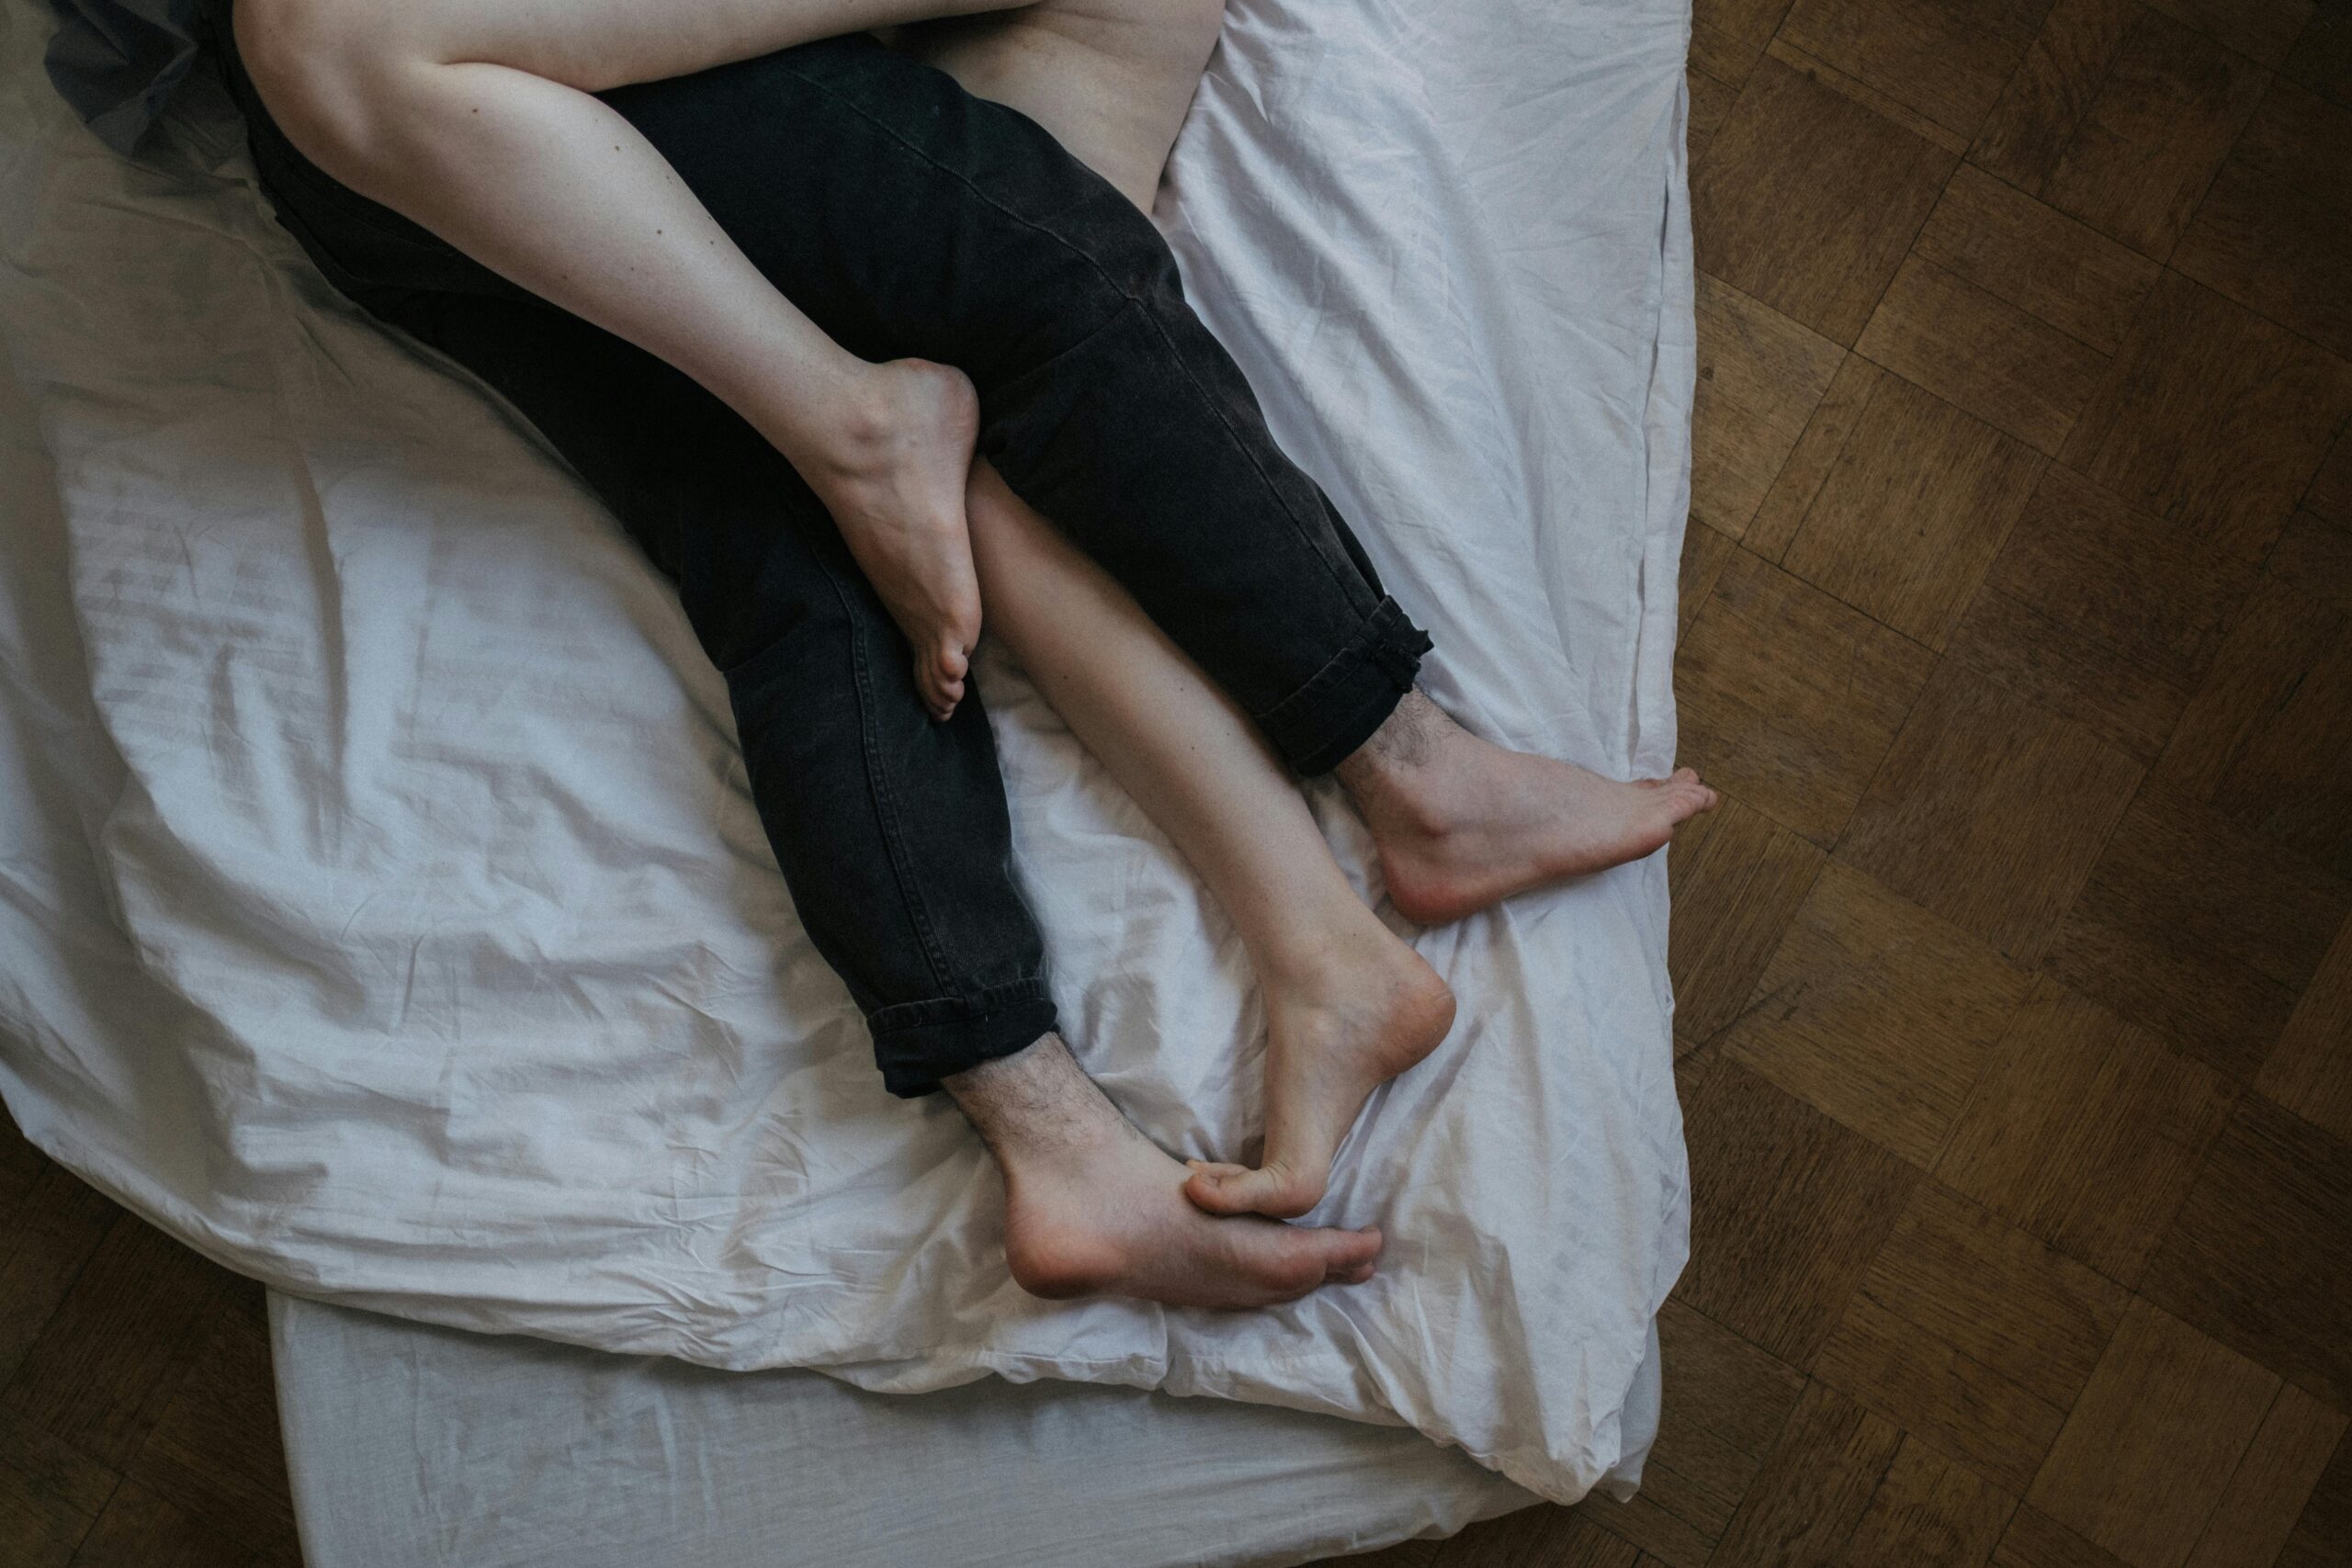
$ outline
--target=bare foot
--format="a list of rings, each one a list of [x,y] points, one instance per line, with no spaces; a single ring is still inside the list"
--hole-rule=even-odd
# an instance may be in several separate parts
[[[1032,1293],[1054,1299],[1102,1294],[1201,1307],[1239,1309],[1291,1300],[1326,1283],[1359,1283],[1370,1277],[1383,1243],[1377,1230],[1306,1229],[1256,1217],[1214,1218],[1185,1201],[1185,1169],[1127,1122],[1083,1074],[1057,1036],[1046,1035],[1024,1050],[953,1076],[944,1084],[984,1136],[1004,1174],[1007,1190],[1007,1259],[1015,1280]]]
[[[1195,1160],[1184,1192],[1209,1213],[1229,1215],[1250,1212],[1284,1218],[1305,1213],[1322,1199],[1335,1156],[1374,1088],[1420,1062],[1443,1040],[1454,1019],[1455,999],[1433,968],[1375,920],[1366,920],[1367,929],[1311,974],[1266,983],[1269,1036],[1266,1054],[1264,1145],[1260,1168]]]
[[[819,452],[795,461],[832,515],[851,550],[911,646],[916,683],[934,718],[946,719],[964,694],[970,656],[980,633],[981,604],[968,536],[964,498],[976,440],[978,411],[976,391],[962,371],[926,361],[903,359],[872,367],[868,396],[842,400],[834,438]]]
[[[1720,797],[1686,767],[1667,778],[1616,782],[1571,762],[1508,750],[1470,735],[1415,690],[1366,745],[1340,765],[1340,776],[1363,812],[1376,845],[1390,898],[1400,913],[1422,926],[1447,923],[1547,882],[1593,873],[1649,854],[1670,840],[1679,823],[1716,807]]]

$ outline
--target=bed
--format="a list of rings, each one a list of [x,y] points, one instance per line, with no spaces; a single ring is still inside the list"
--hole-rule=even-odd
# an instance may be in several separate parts
[[[1672,1082],[1662,856],[1413,939],[1465,998],[1465,1022],[1429,1063],[1374,1098],[1315,1218],[1389,1230],[1384,1284],[1246,1318],[1020,1298],[991,1249],[991,1185],[952,1112],[881,1097],[846,1000],[801,939],[744,798],[723,704],[667,593],[572,480],[483,392],[343,308],[268,222],[220,105],[194,94],[138,166],[115,162],[63,116],[30,65],[46,22],[34,0],[0,0],[0,317],[7,572],[0,863],[0,1090],[28,1137],[194,1247],[272,1286],[281,1393],[308,1551],[323,1564],[594,1559],[639,1524],[684,1533],[713,1561],[1081,1560],[1109,1514],[1125,1562],[1294,1562],[1634,1481],[1656,1419],[1655,1313],[1684,1260],[1688,1193]],[[1279,436],[1359,524],[1381,573],[1438,634],[1430,691],[1484,733],[1625,773],[1669,763],[1674,574],[1687,496],[1691,344],[1680,5],[1463,6],[1436,19],[1325,0],[1236,0],[1159,209],[1204,315],[1253,377]],[[1016,842],[1080,1058],[1149,1135],[1184,1154],[1239,1147],[1253,1114],[1255,1016],[1236,944],[1173,854],[1006,666],[982,667],[1014,797]],[[1368,897],[1380,891],[1344,803],[1311,791],[1319,821]],[[1205,1517],[1204,1488],[1237,1486],[1265,1506]],[[1035,1512],[993,1510],[994,1483],[1042,1495]]]

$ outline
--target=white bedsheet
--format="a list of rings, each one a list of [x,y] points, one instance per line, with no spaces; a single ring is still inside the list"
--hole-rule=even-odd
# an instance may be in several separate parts
[[[0,1089],[37,1144],[212,1256],[285,1290],[436,1322],[740,1368],[817,1364],[876,1391],[1052,1376],[1225,1396],[1418,1427],[1549,1497],[1578,1496],[1615,1463],[1651,1317],[1684,1259],[1687,1188],[1671,1080],[1663,863],[1656,858],[1418,939],[1463,998],[1463,1021],[1435,1057],[1376,1098],[1315,1219],[1384,1226],[1393,1242],[1376,1281],[1249,1317],[1026,1299],[1002,1274],[998,1188],[951,1108],[885,1096],[848,998],[800,934],[746,799],[720,692],[665,590],[591,502],[476,390],[344,309],[269,222],[223,124],[193,105],[146,168],[118,164],[52,103],[34,64],[47,18],[33,0],[0,1],[0,299],[12,430],[34,422],[48,457],[40,485],[7,490],[0,526],[62,522],[89,705],[17,723],[24,788],[72,792],[102,901],[0,859]],[[1250,371],[1283,440],[1356,522],[1389,585],[1437,635],[1431,691],[1485,733],[1623,773],[1668,763],[1673,577],[1684,506],[1691,341],[1681,155],[1682,4],[1464,5],[1429,13],[1351,0],[1236,0],[1161,211],[1204,314]],[[1143,1130],[1179,1153],[1230,1154],[1253,1128],[1259,1024],[1237,943],[1171,852],[1009,669],[983,671],[1002,742],[1020,856],[1074,1048]],[[1343,861],[1363,875],[1362,830],[1328,790],[1317,808]],[[100,770],[61,784],[39,752],[51,746]],[[128,933],[130,958],[101,954],[99,931]]]
[[[619,1357],[529,1339],[476,1336],[273,1294],[272,1356],[307,1568],[889,1568],[935,1563],[980,1568],[1240,1568],[1371,1550],[1417,1535],[1441,1535],[1536,1500],[1512,1483],[1408,1430],[1227,1401],[1047,1380],[1017,1386],[995,1379],[915,1397],[874,1394],[808,1370],[725,1374],[664,1359]],[[1629,1399],[1624,1424],[1645,1450],[1657,1422],[1656,1355]],[[1638,1457],[1603,1483],[1623,1494]]]

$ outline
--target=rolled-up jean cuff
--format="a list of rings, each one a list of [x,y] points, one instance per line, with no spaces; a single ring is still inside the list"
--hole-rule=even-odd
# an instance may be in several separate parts
[[[1384,597],[1343,648],[1299,689],[1255,720],[1295,771],[1309,777],[1329,772],[1369,739],[1415,682],[1422,656],[1433,647],[1430,637],[1408,619],[1394,597]]]
[[[971,998],[944,998],[886,1007],[868,1016],[876,1058],[890,1094],[914,1099],[938,1090],[941,1079],[989,1061],[1015,1053],[1057,1027],[1057,1012],[1044,978],[1039,977],[998,986]]]

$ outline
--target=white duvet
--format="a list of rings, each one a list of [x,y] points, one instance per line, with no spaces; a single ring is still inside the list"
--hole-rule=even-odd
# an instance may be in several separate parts
[[[1413,1426],[1554,1499],[1577,1497],[1612,1466],[1652,1316],[1685,1258],[1687,1183],[1670,1064],[1664,862],[1657,857],[1416,938],[1462,998],[1461,1022],[1434,1057],[1374,1097],[1313,1221],[1384,1227],[1392,1241],[1375,1280],[1247,1316],[1026,1298],[1002,1268],[1000,1186],[951,1104],[888,1097],[855,1010],[800,931],[747,797],[724,698],[667,590],[583,491],[480,389],[343,305],[271,221],[217,100],[184,104],[141,167],[116,161],[51,98],[37,65],[50,21],[39,0],[0,0],[0,421],[10,543],[62,536],[72,617],[17,593],[6,677],[73,666],[80,701],[16,713],[0,774],[19,801],[71,794],[84,841],[60,850],[107,890],[83,898],[0,835],[0,1089],[28,1136],[209,1255],[284,1290],[431,1321],[739,1368],[816,1365],[873,1390],[922,1391],[991,1374],[1136,1384]],[[1436,636],[1430,690],[1483,734],[1624,774],[1669,765],[1674,571],[1685,506],[1692,341],[1682,159],[1685,0],[1471,0],[1441,8],[1356,0],[1235,0],[1160,203],[1194,299],[1258,387],[1278,434],[1355,523],[1390,588]],[[1144,1132],[1178,1155],[1235,1156],[1256,1130],[1261,1024],[1238,942],[1174,853],[1010,667],[981,675],[1000,734],[1023,884],[1047,933],[1055,991],[1079,1057]],[[1375,898],[1361,827],[1327,787],[1315,807],[1341,861]]]

